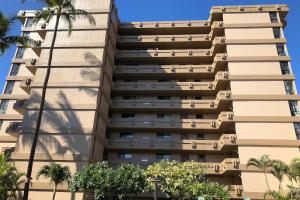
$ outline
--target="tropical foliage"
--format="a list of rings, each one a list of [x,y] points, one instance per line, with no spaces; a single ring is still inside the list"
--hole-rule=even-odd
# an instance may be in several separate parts
[[[12,27],[15,18],[10,18],[6,17],[0,10],[0,56],[4,54],[9,48],[12,45],[17,43],[21,44],[25,46],[29,40],[30,39],[26,36],[22,36],[10,35],[9,33]]]
[[[135,165],[127,164],[122,165],[115,169],[110,167],[107,162],[98,162],[100,163],[91,164],[87,166],[82,170],[75,174],[70,184],[69,190],[72,192],[76,192],[80,189],[93,193],[94,199],[96,200],[111,199],[115,200],[117,199],[121,200],[126,198],[126,195],[130,194],[132,195],[137,194],[143,192],[145,188],[147,183],[146,178],[143,173],[143,171],[140,167]]]
[[[287,164],[280,160],[274,160],[270,159],[268,155],[263,155],[260,159],[253,158],[249,159],[247,166],[253,166],[262,170],[265,175],[267,185],[268,189],[265,193],[265,198],[271,198],[275,200],[296,200],[300,199],[300,159],[296,158],[292,159],[290,163]],[[267,173],[272,174],[278,181],[278,190],[272,190],[269,186],[267,177]],[[286,177],[291,182],[285,186],[284,188],[283,182]]]
[[[56,195],[57,186],[65,182],[68,182],[71,176],[70,170],[69,167],[65,166],[64,167],[59,164],[55,163],[52,163],[48,165],[45,165],[38,171],[37,178],[38,179],[42,176],[46,177],[44,178],[49,178],[51,183],[54,185],[53,192],[52,200],[54,200]]]
[[[206,197],[206,199],[228,199],[228,195],[223,186],[216,183],[208,183],[205,177],[205,173],[206,169],[201,163],[192,161],[184,162],[170,161],[163,160],[150,166],[145,170],[145,174],[148,178],[149,183],[150,187],[154,188],[154,184],[151,180],[157,177],[160,177],[159,187],[162,192],[172,199],[192,199],[198,196]]]
[[[3,154],[1,155],[0,156],[0,199],[10,200],[14,200],[21,199],[21,194],[18,189],[19,184],[22,183],[22,178],[24,175],[23,173],[19,173],[16,168],[9,163],[8,163],[6,158]]]

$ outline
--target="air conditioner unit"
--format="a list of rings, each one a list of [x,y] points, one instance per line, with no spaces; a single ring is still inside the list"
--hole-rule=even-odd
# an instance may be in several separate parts
[[[157,21],[155,24],[155,27],[159,27],[159,23]]]
[[[139,24],[139,27],[143,27],[143,23],[141,21]]]
[[[174,27],[175,27],[175,22],[171,22],[171,26]]]
[[[226,54],[222,54],[221,58],[224,60],[226,60],[227,56]]]
[[[191,66],[189,66],[189,71],[192,72],[193,72],[193,67]]]
[[[188,40],[192,41],[190,40],[192,40],[192,36],[190,36],[192,35],[188,36]]]
[[[25,85],[30,86],[32,81],[33,80],[29,78],[25,80]]]
[[[244,11],[244,7],[243,6],[239,6],[239,10],[242,11]]]
[[[218,148],[218,143],[217,142],[213,142],[213,147],[214,149]]]
[[[214,165],[214,169],[217,173],[220,169],[220,166],[218,165]]]
[[[215,121],[211,121],[211,125],[212,127],[216,127],[216,122]]]
[[[191,50],[190,51],[189,49],[188,53],[191,57],[193,53]]]
[[[45,29],[46,27],[46,23],[42,23],[40,27],[42,28],[40,29]]]
[[[232,120],[233,118],[233,113],[227,113],[227,115],[228,119]]]
[[[186,25],[191,26],[191,22],[190,21],[186,23],[188,24]]]
[[[214,105],[215,104],[213,100],[210,100],[209,103],[210,107],[213,107]]]
[[[157,37],[156,35],[154,38],[155,41],[158,41],[159,39],[158,35]]]
[[[173,41],[175,41],[175,36],[172,36],[171,39]]]
[[[37,60],[34,58],[30,60],[32,61],[31,62],[30,61],[31,65],[35,65]]]
[[[208,72],[212,71],[212,67],[211,66],[207,66],[207,71],[210,71]]]
[[[172,57],[173,56],[175,56],[175,51],[173,49],[171,52]]]
[[[195,121],[192,121],[191,124],[192,127],[195,127],[196,125]]]
[[[172,65],[171,71],[174,72],[175,72],[176,68],[173,66]]]
[[[193,87],[193,83],[190,83],[189,86],[190,89],[193,89],[194,85]]]
[[[209,89],[213,88],[213,84],[211,83],[209,83],[208,86],[208,88],[211,88]]]
[[[194,107],[194,101],[191,101],[190,103],[190,107]]]
[[[197,146],[196,142],[193,140],[192,143],[192,148],[196,148]]]
[[[260,5],[258,5],[257,8],[257,10],[261,11],[262,10],[262,6]]]
[[[230,98],[231,96],[231,92],[225,92],[225,96],[226,98]]]

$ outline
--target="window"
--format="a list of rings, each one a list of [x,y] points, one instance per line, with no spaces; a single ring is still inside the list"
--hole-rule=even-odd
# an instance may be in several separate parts
[[[297,139],[300,140],[300,123],[294,123],[294,127]]]
[[[283,75],[288,74],[290,74],[290,71],[289,67],[288,62],[280,62],[281,71]]]
[[[123,100],[136,100],[136,96],[123,96]]]
[[[288,80],[284,80],[284,84],[286,93],[288,95],[293,95],[294,94],[293,85],[292,81]]]
[[[300,114],[297,101],[295,100],[291,100],[287,102],[289,102],[289,105],[292,117],[293,116],[299,116]]]
[[[16,54],[16,58],[18,59],[22,59],[24,55],[25,49],[26,48],[20,47],[19,47]]]
[[[189,138],[189,134],[185,133],[184,133],[180,135],[180,139],[184,140]]]
[[[182,100],[185,100],[189,98],[186,96],[180,96],[181,101]]]
[[[120,138],[133,138],[133,133],[129,132],[120,132],[119,135]]]
[[[180,114],[180,119],[188,119],[188,114]]]
[[[158,119],[169,118],[172,116],[169,114],[158,113],[157,116]]]
[[[157,138],[164,139],[170,139],[171,138],[171,134],[169,133],[157,133],[156,136]]]
[[[31,16],[30,18],[27,18],[25,25],[25,27],[32,27],[33,23],[33,19],[34,20]]]
[[[0,107],[0,114],[5,114],[8,106],[9,100],[1,100]]]
[[[25,32],[22,32],[22,36],[27,36],[27,38],[30,34],[31,33],[27,31],[23,31]]]
[[[118,153],[118,158],[121,159],[129,160],[132,159],[132,154],[130,153]]]
[[[198,162],[206,162],[206,160],[205,155],[201,154],[198,154]]]
[[[196,101],[197,100],[201,100],[202,98],[202,96],[195,96]]]
[[[284,45],[285,44],[276,44],[277,50],[279,56],[286,56]]]
[[[148,163],[149,159],[148,156],[141,156],[141,162],[146,163]]]
[[[158,96],[157,99],[160,100],[171,100],[171,96]]]
[[[157,153],[156,156],[156,160],[159,160],[157,161],[162,160],[171,160],[171,155],[168,153]]]
[[[189,154],[181,154],[181,162],[184,162],[189,161],[190,158],[188,157],[190,157]]]
[[[278,21],[278,19],[277,12],[270,12],[270,19],[272,23],[277,23]]]
[[[124,113],[126,114],[121,114],[121,118],[134,118],[135,116],[135,114],[133,113]]]
[[[281,38],[281,31],[279,27],[274,27],[273,30],[274,38]]]
[[[0,120],[0,130],[3,124],[3,120]]]
[[[196,114],[196,119],[203,119],[203,115],[201,114]]]
[[[157,81],[160,82],[168,82],[172,80],[165,79],[161,79]]]
[[[12,94],[13,89],[14,87],[15,81],[7,81],[6,88],[5,86],[4,94]]]
[[[10,72],[10,76],[16,76],[18,73],[20,66],[20,64],[13,64]]]
[[[197,139],[200,140],[204,140],[204,134],[197,134]]]

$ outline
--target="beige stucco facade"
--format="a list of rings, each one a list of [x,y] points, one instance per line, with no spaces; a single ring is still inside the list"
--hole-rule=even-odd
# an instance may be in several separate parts
[[[286,162],[295,157],[299,157],[299,125],[300,121],[297,102],[299,98],[293,82],[295,78],[290,67],[283,30],[288,9],[286,5],[212,7],[209,19],[200,21],[151,22],[120,22],[114,0],[77,0],[76,6],[93,14],[96,20],[96,25],[90,25],[86,20],[81,19],[75,23],[73,32],[69,36],[65,23],[60,24],[53,56],[53,64],[47,90],[45,106],[33,170],[33,177],[42,165],[53,162],[69,166],[73,174],[90,162],[106,160],[114,167],[122,163],[136,163],[144,167],[161,159],[168,159],[181,161],[192,160],[202,162],[206,165],[209,179],[226,185],[232,197],[238,200],[248,196],[254,199],[262,199],[266,186],[263,173],[257,169],[245,167],[248,159],[266,154],[275,159],[280,159]],[[19,12],[19,17],[24,23],[23,32],[27,32],[32,38],[43,41],[39,47],[25,48],[22,55],[22,47],[18,48],[1,100],[1,110],[0,149],[3,153],[10,151],[14,163],[20,171],[26,171],[34,131],[38,112],[43,81],[45,77],[49,48],[53,34],[53,21],[32,26],[28,25],[34,15],[33,11]],[[50,199],[52,186],[44,179],[32,179],[30,199]],[[56,200],[84,199],[82,192],[72,194],[67,192],[66,185],[61,185]],[[277,189],[277,181],[268,173],[271,188]]]

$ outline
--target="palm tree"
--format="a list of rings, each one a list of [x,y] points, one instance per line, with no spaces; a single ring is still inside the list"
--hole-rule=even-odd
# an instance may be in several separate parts
[[[48,7],[48,8],[43,10],[37,11],[35,16],[34,23],[37,23],[42,20],[48,23],[51,19],[55,19],[54,33],[53,36],[50,48],[46,74],[42,89],[41,102],[38,114],[36,126],[30,154],[25,184],[24,189],[24,200],[28,200],[28,196],[33,164],[36,147],[38,139],[44,106],[45,102],[46,90],[51,70],[53,51],[56,39],[58,27],[60,20],[64,20],[68,25],[69,34],[71,34],[73,23],[79,18],[87,18],[90,24],[95,24],[95,20],[94,17],[84,10],[74,8],[74,0],[44,0]]]
[[[8,49],[11,45],[18,43],[23,45],[25,46],[29,40],[30,39],[26,36],[21,36],[9,35],[9,31],[10,31],[12,25],[15,18],[10,18],[6,17],[0,10],[0,56],[4,54]]]
[[[57,186],[62,183],[67,181],[68,182],[71,176],[70,170],[68,166],[64,166],[63,168],[60,164],[54,163],[49,164],[51,165],[45,165],[38,171],[37,178],[38,179],[42,176],[47,177],[45,178],[50,178],[50,182],[54,184],[52,200],[54,200],[56,195]]]
[[[0,155],[0,199],[8,199],[6,200],[15,199],[20,199],[20,193],[16,193],[18,192],[18,187],[23,181],[20,179],[26,174],[20,173],[18,172],[16,168],[9,163],[7,162],[7,158],[3,155],[4,154]]]
[[[280,160],[274,160],[273,159],[272,164],[271,174],[278,179],[279,183],[279,193],[282,194],[283,194],[282,182],[283,182],[284,177],[287,172],[288,168],[288,165],[283,162]]]
[[[257,159],[255,158],[251,158],[248,160],[247,167],[252,166],[253,166],[263,171],[265,178],[265,180],[267,185],[268,191],[270,191],[270,187],[268,181],[267,174],[268,168],[272,167],[272,162],[268,155],[262,155],[261,158]]]

